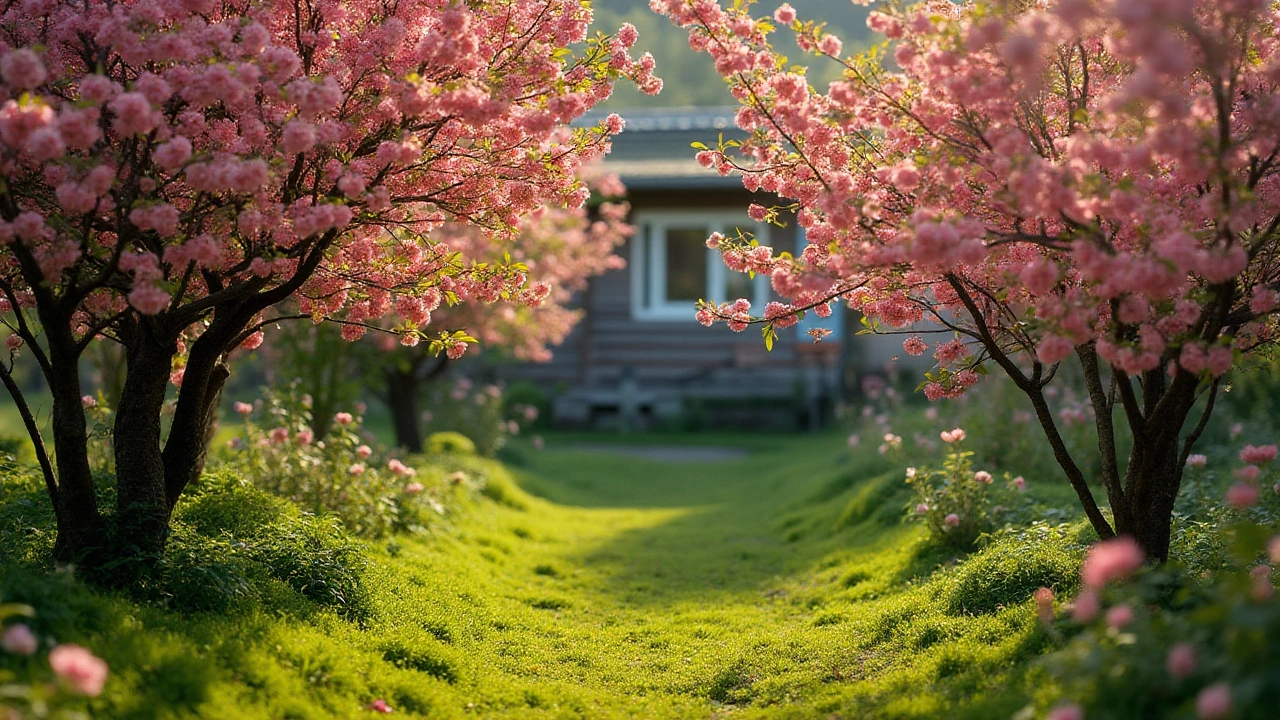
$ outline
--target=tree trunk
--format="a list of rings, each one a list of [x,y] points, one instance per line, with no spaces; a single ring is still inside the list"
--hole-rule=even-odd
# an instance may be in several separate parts
[[[384,370],[386,382],[386,401],[391,414],[395,436],[396,444],[409,452],[419,452],[422,448],[423,440],[417,403],[419,384],[417,373],[418,363],[413,363],[406,369],[397,364],[388,365]]]
[[[142,559],[158,556],[164,547],[171,507],[166,494],[165,465],[161,447],[161,412],[170,375],[172,359],[177,353],[176,340],[157,336],[146,321],[139,324],[127,348],[127,375],[116,414],[114,429],[117,497],[117,533],[115,554],[119,557],[134,555]]]
[[[52,397],[52,434],[54,443],[58,485],[56,500],[57,534],[53,557],[60,562],[77,562],[92,565],[106,555],[105,522],[99,511],[87,450],[87,426],[83,408],[78,365],[74,353],[58,353],[55,344],[51,338],[51,371],[48,378]]]
[[[1182,467],[1179,461],[1177,435],[1171,433],[1172,442],[1156,443],[1144,443],[1136,442],[1129,458],[1124,503],[1113,507],[1117,534],[1132,536],[1143,550],[1148,560],[1163,564],[1168,559],[1171,533],[1172,513],[1182,479]]]

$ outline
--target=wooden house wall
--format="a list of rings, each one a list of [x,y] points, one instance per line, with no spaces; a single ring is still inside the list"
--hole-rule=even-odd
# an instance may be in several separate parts
[[[521,365],[512,375],[540,383],[546,390],[616,386],[626,372],[633,376],[641,388],[677,390],[684,396],[735,399],[792,397],[809,360],[798,355],[795,329],[783,330],[771,353],[767,351],[757,326],[736,334],[722,324],[706,328],[695,321],[692,304],[686,321],[638,320],[632,316],[631,299],[632,269],[628,267],[591,279],[588,289],[576,298],[587,314],[563,345],[554,349],[551,363]],[[633,211],[697,209],[711,212],[740,211],[746,221],[745,210],[752,198],[744,191],[634,191],[629,198]],[[789,250],[795,243],[794,226],[770,229],[770,243]],[[630,258],[630,243],[619,250],[621,256]]]

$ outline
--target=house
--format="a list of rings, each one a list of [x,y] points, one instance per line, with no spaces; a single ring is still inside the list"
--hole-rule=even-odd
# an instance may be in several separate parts
[[[714,145],[721,134],[727,140],[745,137],[734,125],[732,108],[625,110],[626,128],[614,141],[604,168],[619,175],[627,187],[636,233],[621,250],[628,267],[593,278],[579,300],[586,316],[548,364],[513,367],[507,376],[535,381],[553,397],[554,420],[558,425],[644,427],[687,420],[708,427],[752,427],[776,429],[816,424],[839,393],[849,356],[847,314],[839,311],[825,322],[811,315],[801,326],[781,331],[771,351],[767,350],[757,327],[735,334],[722,325],[706,328],[694,321],[694,304],[700,297],[720,302],[746,296],[758,311],[772,298],[768,280],[730,271],[704,241],[714,230],[728,234],[742,228],[776,249],[795,250],[799,239],[794,221],[781,228],[751,221],[745,211],[752,201],[770,205],[774,196],[751,196],[736,176],[722,176],[697,164],[692,141]],[[817,322],[833,332],[819,345],[805,332]]]

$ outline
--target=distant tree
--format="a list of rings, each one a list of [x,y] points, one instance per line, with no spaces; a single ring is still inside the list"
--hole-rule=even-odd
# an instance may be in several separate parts
[[[783,299],[754,316],[745,301],[701,308],[698,318],[739,329],[762,322],[767,336],[809,311],[825,315],[833,301],[847,302],[881,327],[900,328],[924,319],[940,325],[947,336],[932,348],[940,366],[923,387],[929,399],[960,395],[993,364],[1027,395],[1058,461],[1099,536],[1132,535],[1151,559],[1167,558],[1173,505],[1187,457],[1205,427],[1224,376],[1233,365],[1275,339],[1280,267],[1280,46],[1272,4],[1261,0],[1080,0],[894,4],[870,15],[869,26],[890,39],[873,53],[848,58],[839,38],[782,4],[771,18],[752,18],[747,3],[724,8],[709,0],[654,0],[653,7],[689,29],[691,45],[710,54],[741,104],[736,121],[752,135],[740,148],[707,148],[697,158],[724,173],[741,172],[745,188],[792,198],[810,244],[794,257],[751,245],[748,238],[711,238],[731,268],[768,274]],[[1096,416],[1101,477],[1114,519],[1105,518],[1049,411],[1045,391],[1073,355],[1080,366]],[[821,92],[774,54],[769,38],[778,25],[791,28],[804,49],[843,65],[843,77]],[[1122,466],[1115,438],[1131,432],[1134,448]],[[903,346],[913,356],[930,350],[924,339],[912,335]],[[751,216],[771,219],[778,209],[755,206]],[[1200,418],[1183,430],[1201,398]]]
[[[305,316],[339,319],[353,329],[391,313],[408,314],[402,333],[457,358],[466,348],[463,334],[429,331],[411,318],[442,303],[536,298],[516,263],[469,264],[438,249],[430,234],[445,221],[472,225],[497,238],[515,236],[524,216],[548,203],[577,208],[589,195],[574,173],[604,150],[621,119],[571,132],[564,127],[611,93],[614,80],[625,75],[653,92],[652,58],[630,59],[635,28],[623,28],[615,38],[587,38],[591,7],[578,0],[509,0],[301,3],[264,0],[88,1],[78,3],[12,4],[0,11],[4,41],[0,64],[0,306],[11,352],[31,352],[52,391],[54,465],[7,363],[0,371],[32,434],[58,521],[57,558],[95,565],[162,550],[173,505],[201,470],[229,352],[258,344],[283,303],[297,297]],[[98,505],[87,456],[79,360],[100,336],[124,346],[128,369],[114,420],[117,503],[113,531]],[[169,382],[181,386],[167,437],[162,437],[161,413]]]
[[[451,225],[440,229],[439,238],[470,263],[518,262],[524,265],[542,300],[536,304],[503,301],[490,305],[465,304],[439,307],[432,320],[447,327],[466,327],[484,346],[519,360],[545,363],[553,358],[551,347],[561,344],[581,318],[584,311],[572,307],[570,301],[576,292],[585,288],[588,278],[626,265],[614,251],[635,230],[625,222],[628,204],[606,200],[593,209],[548,207],[536,212],[512,243],[497,243],[471,226]],[[371,338],[386,351],[380,359],[384,400],[391,411],[396,444],[412,451],[422,449],[421,414],[418,402],[423,384],[441,376],[450,358],[429,352],[423,345],[397,347],[395,335],[379,334]],[[586,183],[604,197],[621,197],[626,191],[616,176],[588,173]]]

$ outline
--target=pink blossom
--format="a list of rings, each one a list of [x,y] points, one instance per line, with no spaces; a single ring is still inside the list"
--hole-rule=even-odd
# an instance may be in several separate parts
[[[348,469],[348,473],[353,476],[358,476],[364,473],[366,469],[365,465],[361,463],[355,463],[350,465]]]
[[[1021,476],[1017,476],[1011,481],[1014,486],[1017,490],[1021,492],[1025,491],[1026,487],[1026,480]]]
[[[419,494],[424,491],[424,486],[418,482],[411,482],[405,485],[404,490],[406,494],[413,495]]]
[[[351,413],[343,412],[337,412],[334,417],[335,422],[341,425],[348,425],[352,423],[354,418]]]
[[[944,524],[949,527],[952,528],[958,527],[960,523],[960,518],[958,514],[954,513],[948,513],[944,519]]]
[[[169,172],[173,172],[181,168],[192,155],[192,144],[186,137],[178,136],[157,147],[154,156],[156,163],[163,169]]]
[[[9,51],[0,61],[0,77],[7,84],[18,90],[32,90],[45,83],[48,78],[48,73],[38,55],[30,49],[22,48]]]
[[[96,398],[91,395],[85,395],[81,397],[82,408],[87,409],[92,408],[98,404]]]
[[[1114,606],[1108,610],[1105,617],[1105,621],[1108,626],[1113,629],[1118,630],[1132,622],[1134,618],[1134,612],[1130,606],[1121,604]]]
[[[20,655],[33,655],[38,648],[38,640],[27,625],[19,623],[6,628],[0,639],[0,646],[7,652]]]
[[[253,405],[243,402],[238,401],[233,404],[234,411],[243,416],[247,416],[253,412]]]
[[[1087,623],[1092,621],[1097,615],[1101,608],[1101,603],[1099,598],[1097,592],[1091,589],[1086,589],[1077,596],[1072,605],[1072,619],[1079,623]]]
[[[1245,465],[1235,470],[1233,474],[1240,479],[1253,484],[1261,474],[1261,468],[1255,465]]]
[[[362,444],[356,448],[355,453],[361,458],[368,458],[372,453],[372,449],[367,445]]]
[[[1242,423],[1237,422],[1232,424],[1229,429],[1229,434],[1230,438],[1234,440],[1237,437],[1244,432],[1244,427]]]
[[[1255,484],[1248,482],[1239,482],[1231,485],[1226,492],[1224,498],[1224,502],[1228,505],[1239,510],[1247,509],[1257,503],[1258,497],[1258,491]]]
[[[1100,588],[1112,580],[1125,580],[1144,563],[1144,555],[1136,542],[1130,536],[1121,536],[1097,543],[1091,547],[1085,558],[1081,571],[1082,580],[1085,586],[1092,589]]]
[[[370,703],[369,708],[372,711],[384,714],[388,714],[393,712],[393,708],[383,699],[379,698]]]
[[[11,334],[6,337],[6,347],[12,352],[18,350],[23,345],[24,341],[21,336],[15,334]]]
[[[1186,465],[1188,467],[1203,467],[1207,465],[1208,459],[1206,455],[1200,454],[1191,454],[1187,456]]]
[[[107,104],[115,117],[113,128],[122,135],[132,135],[149,132],[157,127],[161,120],[161,116],[152,106],[143,94],[136,92],[127,92],[119,94]]]
[[[796,18],[796,12],[794,8],[787,3],[784,3],[775,10],[774,19],[781,25],[790,25]]]
[[[313,442],[314,438],[314,434],[309,428],[296,432],[294,437],[296,444],[307,446]]]
[[[912,336],[903,342],[903,349],[908,355],[915,356],[922,355],[928,349],[928,345],[923,339],[918,336]]]
[[[1054,334],[1042,340],[1037,350],[1037,359],[1044,364],[1050,365],[1062,361],[1074,352],[1074,344],[1068,339]]]
[[[915,511],[917,515],[925,515],[929,510],[929,506],[925,503],[920,503],[915,507]]]
[[[1171,676],[1176,679],[1184,679],[1194,673],[1197,666],[1197,659],[1194,646],[1186,642],[1176,643],[1170,650],[1166,660],[1166,669]]]
[[[269,431],[269,439],[272,444],[280,445],[286,443],[289,438],[289,430],[285,427],[276,427]]]
[[[75,690],[84,695],[95,696],[100,694],[108,674],[108,667],[106,663],[86,649],[75,644],[64,644],[56,646],[50,653],[48,660],[55,674],[70,684]]]
[[[966,436],[966,432],[960,428],[956,428],[949,431],[942,431],[940,434],[941,440],[946,443],[955,443],[963,441]]]
[[[1197,717],[1201,720],[1220,720],[1229,716],[1232,708],[1232,695],[1229,685],[1224,682],[1217,682],[1203,689],[1198,695],[1195,702]]]
[[[852,448],[853,447],[857,447],[860,443],[860,436],[857,434],[850,434],[847,439],[847,445]]]
[[[128,294],[128,302],[143,315],[155,315],[167,309],[171,301],[170,295],[162,289],[154,285],[141,285],[136,287]]]
[[[990,484],[993,478],[989,472],[985,471],[977,471],[974,475],[974,480],[980,484]]]
[[[1246,445],[1239,451],[1239,458],[1242,462],[1254,465],[1264,465],[1275,459],[1277,452],[1277,446],[1273,444],[1260,446]]]

